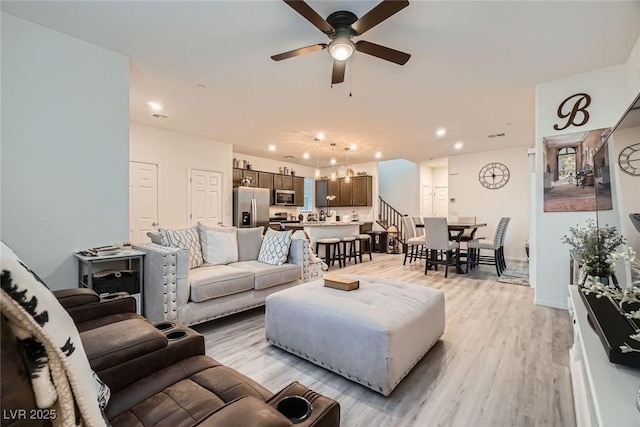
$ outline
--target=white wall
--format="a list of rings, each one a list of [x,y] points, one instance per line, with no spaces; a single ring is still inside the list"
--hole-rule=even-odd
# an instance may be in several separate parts
[[[402,159],[378,162],[379,192],[380,197],[403,214],[407,214],[411,216],[416,216],[420,214],[421,195],[420,176],[420,165],[410,161]]]
[[[120,244],[128,238],[128,97],[129,68],[126,57],[2,12],[2,131],[1,166],[2,187],[1,229],[2,239],[53,289],[77,287],[77,263],[71,252],[91,247],[108,244]]]
[[[225,225],[232,225],[232,145],[188,134],[167,130],[132,122],[130,130],[130,160],[135,161],[141,161],[158,164],[159,176],[158,185],[159,189],[158,212],[159,225],[163,228],[184,228],[189,226],[191,222],[189,218],[189,180],[190,168],[194,168],[222,172],[223,176],[223,216]]]
[[[577,212],[547,213],[543,212],[543,195],[542,174],[544,170],[542,158],[542,141],[544,137],[613,126],[628,106],[629,100],[626,77],[626,66],[620,65],[537,85],[536,90],[536,170],[537,178],[535,184],[536,203],[531,214],[537,216],[535,233],[530,242],[535,273],[530,279],[535,281],[536,293],[535,300],[537,304],[563,308],[567,307],[569,268],[569,251],[567,246],[562,244],[560,240],[568,231],[569,226],[584,225],[587,218],[595,218],[595,212]],[[556,116],[558,106],[566,97],[580,92],[587,92],[592,98],[592,103],[588,108],[590,119],[586,126],[578,127],[571,126],[561,131],[553,130],[553,124],[565,122]]]
[[[450,165],[448,167],[436,167],[432,169],[432,182],[434,188],[441,187],[449,187],[449,177],[448,173]]]
[[[626,62],[626,77],[630,103],[640,91],[640,36],[634,46]]]
[[[448,176],[449,190],[449,199],[455,199],[455,203],[449,203],[449,217],[453,219],[459,216],[477,216],[477,222],[487,223],[487,227],[479,228],[477,235],[486,237],[488,241],[492,241],[498,223],[501,217],[512,217],[507,230],[505,245],[505,256],[509,259],[526,260],[525,243],[529,236],[529,175],[527,153],[527,147],[516,148],[458,155],[449,157],[449,171],[458,170],[457,174]],[[510,179],[504,187],[494,190],[487,189],[481,185],[478,179],[478,174],[481,168],[492,161],[502,163],[508,167],[510,172]]]

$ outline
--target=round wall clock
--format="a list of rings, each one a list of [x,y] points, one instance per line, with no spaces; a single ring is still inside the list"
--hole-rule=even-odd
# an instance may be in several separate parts
[[[625,172],[633,176],[640,176],[640,143],[636,143],[638,144],[633,144],[623,149],[619,155],[618,162],[621,169]]]
[[[494,162],[486,165],[479,171],[479,182],[485,187],[489,189],[497,189],[503,187],[508,182],[510,175],[508,167],[502,163]]]

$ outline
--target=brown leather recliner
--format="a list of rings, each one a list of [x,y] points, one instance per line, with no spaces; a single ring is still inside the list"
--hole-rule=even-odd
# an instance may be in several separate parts
[[[91,366],[111,389],[112,395],[105,412],[110,423],[115,426],[160,426],[267,427],[292,426],[311,427],[337,427],[340,423],[339,402],[318,394],[295,382],[275,394],[244,375],[204,355],[204,340],[201,334],[180,324],[163,322],[157,326],[135,313],[135,300],[125,294],[103,300],[91,291],[75,289],[63,292],[55,292],[56,296],[75,321]],[[14,344],[15,339],[2,316],[2,362],[2,407],[4,411],[21,410],[28,411],[36,407],[25,362]],[[49,425],[48,421],[42,420],[35,424],[16,417],[2,417],[2,426]]]

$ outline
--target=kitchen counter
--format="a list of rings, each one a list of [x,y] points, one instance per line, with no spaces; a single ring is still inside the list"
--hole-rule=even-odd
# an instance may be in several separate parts
[[[303,222],[298,226],[302,226],[305,232],[310,237],[310,243],[314,249],[317,240],[325,238],[340,238],[359,234],[360,226],[364,224],[364,222],[354,221],[348,223],[338,222],[331,222],[319,221],[317,222]]]

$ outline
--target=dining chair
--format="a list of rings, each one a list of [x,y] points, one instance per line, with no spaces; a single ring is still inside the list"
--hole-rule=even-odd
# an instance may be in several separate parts
[[[416,231],[416,235],[417,237],[424,236],[424,228],[422,227],[423,223],[423,219],[420,217],[415,216],[413,217],[412,218],[414,223],[414,227],[416,225],[421,225],[421,227],[415,227]]]
[[[456,240],[460,243],[461,244],[459,252],[459,256],[464,258],[468,258],[469,254],[469,250],[467,244],[470,240],[474,239],[475,234],[477,230],[476,228],[472,229],[467,229],[463,230],[462,234],[456,239],[456,236],[451,236],[451,239]],[[473,216],[459,216],[457,219],[457,223],[462,224],[477,224],[477,217]],[[463,248],[462,243],[466,244]]]
[[[448,269],[449,265],[457,265],[459,261],[459,243],[450,241],[449,238],[449,232],[446,218],[424,218],[425,242],[424,246],[426,253],[431,253],[425,265],[425,276],[430,266],[437,268],[438,263],[445,265],[445,278],[448,277]]]
[[[468,253],[467,260],[467,270],[472,269],[479,265],[494,265],[498,276],[501,276],[502,272],[507,268],[504,253],[504,244],[507,228],[511,218],[509,217],[503,217],[500,220],[494,236],[493,243],[480,242],[480,239],[474,239],[467,242]],[[494,252],[492,254],[482,254],[482,250]]]
[[[408,257],[410,263],[415,260],[424,258],[424,237],[418,236],[413,218],[408,216],[402,217],[404,237],[404,249],[405,255],[403,265],[405,265]]]
[[[463,224],[476,224],[477,220],[477,217],[473,216],[459,216],[457,220],[458,223]],[[473,235],[471,234],[475,231],[472,229],[468,229],[463,231],[463,233],[460,238],[459,241],[465,241],[465,242],[473,239]]]

